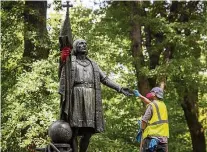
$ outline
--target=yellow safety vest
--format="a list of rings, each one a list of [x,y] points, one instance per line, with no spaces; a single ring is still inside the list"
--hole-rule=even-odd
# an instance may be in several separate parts
[[[169,137],[169,132],[168,117],[167,110],[166,106],[163,101],[155,101],[153,102],[152,102],[148,105],[147,106],[151,105],[152,106],[152,110],[153,114],[151,120],[149,121],[147,126],[143,133],[143,139],[149,136],[154,136],[158,137],[162,136]]]

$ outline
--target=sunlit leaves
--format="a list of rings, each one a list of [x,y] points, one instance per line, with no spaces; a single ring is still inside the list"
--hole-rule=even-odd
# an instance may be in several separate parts
[[[2,26],[2,115],[2,150],[12,152],[18,151],[25,152],[28,146],[34,144],[42,147],[49,142],[47,130],[52,121],[58,119],[59,112],[58,77],[59,46],[58,43],[59,32],[63,18],[61,13],[57,11],[52,12],[49,16],[47,22],[50,44],[46,44],[46,48],[50,48],[50,57],[46,60],[40,60],[27,65],[31,67],[30,71],[22,71],[23,63],[22,59],[23,47],[23,41],[22,2],[15,6],[9,11],[5,10],[10,8],[12,2],[2,2],[3,8],[1,12]],[[176,22],[169,22],[169,5],[165,2],[154,2],[154,5],[147,2],[143,2],[144,9],[147,13],[141,20],[142,26],[149,26],[153,35],[150,50],[146,50],[146,39],[144,37],[142,43],[145,57],[145,64],[139,70],[140,75],[144,75],[148,78],[152,78],[167,75],[167,86],[165,92],[165,99],[169,112],[170,130],[169,149],[179,152],[187,152],[191,150],[189,131],[186,124],[184,115],[180,105],[182,101],[178,93],[182,94],[186,87],[192,89],[197,85],[199,92],[199,119],[206,129],[206,91],[207,86],[206,69],[206,26],[203,25],[206,21],[206,14],[200,16],[196,13],[192,16],[192,20],[184,23],[178,22],[175,15],[173,16]],[[71,8],[70,13],[71,22],[74,39],[79,38],[85,39],[88,43],[89,57],[94,60],[107,75],[122,86],[126,86],[132,89],[137,89],[137,82],[136,73],[132,63],[130,34],[130,16],[131,2],[119,2],[117,1],[100,10],[93,11],[93,10],[79,6]],[[89,147],[89,151],[100,151],[105,152],[128,151],[130,152],[137,151],[138,147],[135,138],[137,131],[137,120],[144,112],[143,104],[136,97],[126,97],[109,88],[102,86],[102,93],[104,113],[106,122],[106,129],[104,133],[93,136]],[[149,69],[149,55],[161,50],[159,64],[153,69]],[[164,55],[169,45],[173,45],[172,59],[166,65]],[[158,42],[154,35],[158,32],[163,34],[163,41]],[[187,29],[190,28],[190,35],[186,35]],[[61,4],[57,2],[59,10]],[[35,42],[37,46],[43,44]],[[143,37],[145,36],[142,30]]]

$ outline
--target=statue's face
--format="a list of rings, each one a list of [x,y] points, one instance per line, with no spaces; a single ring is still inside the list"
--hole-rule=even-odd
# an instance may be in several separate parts
[[[87,53],[87,43],[84,41],[79,42],[77,45],[77,49],[76,47],[77,53],[79,53],[83,54]]]

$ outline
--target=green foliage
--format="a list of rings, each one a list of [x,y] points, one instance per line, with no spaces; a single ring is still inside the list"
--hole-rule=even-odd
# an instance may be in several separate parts
[[[23,32],[23,27],[22,16],[19,14],[22,13],[22,7],[23,3],[21,2],[5,2],[5,1],[1,3],[2,10],[1,11],[1,23],[2,31],[1,29],[2,34],[1,39],[1,68],[2,74],[1,72],[1,77],[3,81],[1,82],[3,87],[2,88],[2,100],[7,95],[7,91],[16,83],[16,80],[19,74],[22,69],[21,64],[21,59],[20,61],[23,51],[23,35],[22,30]],[[8,20],[9,15],[10,19]],[[18,25],[20,26],[15,26]]]
[[[5,104],[2,108],[2,122],[4,122],[2,125],[2,133],[3,137],[2,150],[14,151],[18,149],[22,151],[33,143],[37,146],[41,146],[47,142],[45,138],[47,135],[47,129],[51,122],[57,119],[58,117],[59,101],[59,97],[57,93],[58,83],[57,73],[56,69],[58,65],[52,61],[54,60],[51,56],[51,59],[34,62],[31,68],[33,70],[30,72],[24,72],[19,76],[16,84],[13,88],[9,93],[5,100]]]
[[[35,145],[41,147],[49,142],[47,133],[47,129],[51,122],[58,119],[59,111],[58,78],[57,74],[58,68],[59,52],[58,39],[62,15],[58,12],[60,4],[56,1],[57,4],[56,11],[51,13],[47,21],[50,44],[46,47],[51,49],[49,59],[36,61],[29,65],[31,69],[30,71],[23,71],[23,28],[22,14],[23,2],[2,2],[1,18],[2,20],[2,89],[2,138],[1,143],[3,152],[14,152],[19,151],[24,152],[28,151],[27,148]],[[164,37],[162,42],[158,43],[153,35],[150,51],[146,50],[146,46],[143,45],[145,63],[139,70],[140,74],[149,78],[153,78],[165,75],[168,76],[165,98],[169,113],[170,129],[169,150],[187,152],[192,151],[190,134],[185,119],[183,111],[180,106],[181,100],[180,95],[185,87],[190,88],[198,87],[199,91],[199,99],[198,103],[200,118],[205,130],[207,128],[206,111],[207,104],[206,83],[206,57],[206,27],[203,26],[206,21],[206,12],[194,13],[190,21],[185,23],[177,22],[169,22],[168,15],[169,4],[162,2],[154,2],[154,5],[144,1],[142,7],[146,9],[148,13],[140,18],[143,26],[150,26],[153,34],[158,32],[163,33]],[[132,63],[133,59],[130,49],[131,41],[129,38],[130,32],[130,20],[133,16],[131,13],[131,2],[115,2],[99,10],[93,10],[79,6],[71,8],[70,15],[74,39],[77,38],[84,38],[88,43],[89,57],[96,61],[103,71],[107,73],[109,77],[123,86],[127,86],[132,89],[136,89],[137,83],[136,72]],[[141,101],[134,97],[125,97],[108,88],[103,85],[102,91],[106,128],[105,132],[92,137],[88,151],[105,151],[109,152],[122,151],[130,152],[137,151],[139,146],[135,141],[136,134],[138,129],[137,120],[143,113],[145,109]],[[150,57],[148,55],[161,50],[159,64],[154,70],[149,68]],[[167,46],[174,46],[173,57],[168,64],[165,64],[164,53]],[[185,36],[186,28],[189,28],[192,34]],[[205,6],[202,10],[206,9],[206,3],[201,3],[201,6]],[[143,44],[147,41],[143,39]]]

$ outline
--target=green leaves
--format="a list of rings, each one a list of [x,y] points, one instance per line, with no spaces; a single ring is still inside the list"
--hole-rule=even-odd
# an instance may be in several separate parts
[[[196,85],[199,91],[198,94],[199,120],[206,130],[206,81],[206,25],[206,13],[201,8],[206,9],[206,3],[201,2],[199,11],[191,12],[192,16],[188,22],[181,22],[179,17],[184,9],[180,9],[170,15],[170,9],[171,5],[164,2],[155,2],[151,4],[148,2],[143,2],[141,6],[141,11],[132,15],[132,10],[135,2],[117,2],[110,3],[106,8],[94,11],[81,6],[73,7],[70,11],[70,15],[74,39],[79,38],[85,39],[88,43],[89,57],[94,60],[107,75],[122,86],[126,86],[132,89],[137,89],[137,83],[143,75],[148,79],[157,79],[160,77],[167,76],[167,86],[165,92],[165,99],[169,113],[170,129],[169,150],[186,152],[191,151],[191,140],[188,128],[185,120],[184,113],[180,105],[182,98],[185,94],[185,89],[194,90]],[[37,47],[41,46],[50,49],[50,54],[48,59],[36,61],[32,63],[24,62],[23,55],[24,46],[23,41],[23,17],[21,13],[23,10],[23,2],[8,2],[4,1],[2,5],[1,15],[2,19],[2,124],[2,151],[6,151],[13,152],[17,151],[26,152],[28,147],[35,146],[40,147],[44,147],[49,141],[47,130],[53,120],[58,119],[59,114],[58,75],[59,50],[58,41],[59,31],[61,23],[61,14],[56,11],[52,12],[47,20],[49,39],[50,43],[39,43],[38,41],[34,43]],[[135,97],[126,97],[109,88],[102,86],[102,93],[104,112],[106,123],[106,129],[104,133],[93,136],[88,151],[102,151],[113,152],[120,151],[130,152],[137,151],[139,145],[135,141],[137,130],[137,121],[144,111],[143,103]],[[142,47],[143,61],[138,70],[139,76],[136,77],[137,71],[135,71],[131,49],[130,31],[132,18],[141,23],[142,28]],[[152,55],[157,55],[158,61],[154,69],[151,67],[152,59]],[[150,29],[151,37],[150,45],[147,45],[147,34],[145,26]],[[169,61],[170,62],[166,63],[166,55],[170,50]],[[187,7],[187,2],[182,2],[181,8]],[[29,67],[29,71],[23,71],[25,64]],[[60,10],[60,3],[56,2],[58,6]],[[142,60],[139,58],[137,62]]]

